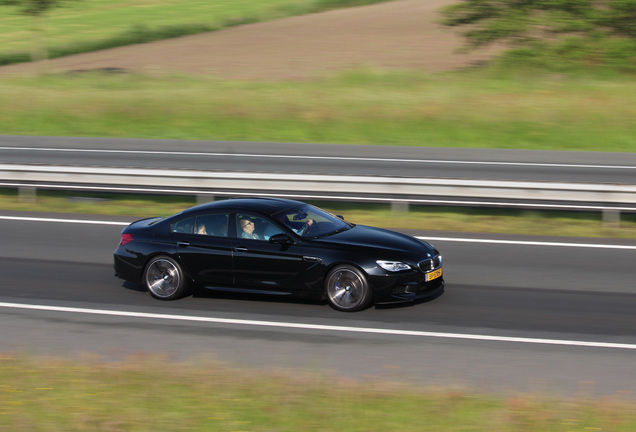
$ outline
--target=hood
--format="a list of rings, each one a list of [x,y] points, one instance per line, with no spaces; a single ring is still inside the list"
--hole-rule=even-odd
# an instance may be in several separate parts
[[[407,235],[384,229],[361,225],[357,225],[350,229],[336,234],[313,240],[317,242],[332,243],[342,245],[348,245],[354,247],[374,248],[409,253],[419,251],[427,253],[434,253],[435,249],[432,245],[428,243]]]

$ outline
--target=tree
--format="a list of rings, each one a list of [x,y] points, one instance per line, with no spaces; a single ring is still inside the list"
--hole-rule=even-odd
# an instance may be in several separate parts
[[[636,39],[636,0],[464,0],[443,10],[443,24],[451,26],[469,25],[469,29],[463,33],[470,47],[478,47],[498,41],[506,42],[512,45],[527,45],[537,41],[558,41],[565,35],[573,35],[581,37],[590,37],[609,36]]]
[[[48,57],[48,50],[46,42],[45,14],[51,9],[62,6],[65,3],[78,0],[0,0],[0,6],[17,6],[19,12],[32,17],[33,21],[32,27],[33,37],[31,56],[32,61],[46,60]]]
[[[613,30],[616,33],[636,40],[636,0],[611,0],[609,3],[609,10],[606,15],[603,23]]]

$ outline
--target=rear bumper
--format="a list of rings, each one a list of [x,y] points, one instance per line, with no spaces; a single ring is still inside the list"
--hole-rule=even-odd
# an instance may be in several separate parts
[[[142,278],[143,266],[136,257],[116,251],[114,255],[114,264],[115,276],[130,282],[140,283]]]

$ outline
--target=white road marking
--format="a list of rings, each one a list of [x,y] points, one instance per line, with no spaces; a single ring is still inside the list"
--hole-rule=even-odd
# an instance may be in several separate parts
[[[631,250],[636,250],[636,245],[620,245],[606,244],[584,243],[551,242],[531,241],[495,240],[497,239],[472,239],[462,238],[440,237],[415,237],[421,240],[428,241],[468,242],[473,243],[500,244],[534,246],[561,247],[588,248],[614,249]]]
[[[376,158],[333,156],[285,155],[259,154],[224,153],[218,152],[194,152],[172,151],[128,150],[96,149],[49,148],[21,147],[0,146],[0,150],[38,151],[45,152],[62,152],[93,153],[127,154],[183,156],[197,156],[247,158],[294,159],[321,160],[364,161],[380,162],[450,164],[471,165],[525,166],[538,167],[581,168],[626,169],[636,169],[636,166],[618,165],[597,165],[518,162],[472,161],[448,160],[422,159],[390,158]]]
[[[129,222],[120,222],[108,221],[90,220],[68,219],[51,218],[31,217],[3,216],[0,216],[0,220],[28,221],[35,222],[67,223],[78,224],[108,225],[122,226],[126,226],[130,224]]]
[[[480,239],[444,237],[427,237],[419,236],[418,239],[426,241],[441,241],[471,243],[500,244],[530,246],[564,247],[613,249],[624,250],[636,250],[636,245],[623,245],[584,243],[552,242],[530,241],[501,240],[491,239]],[[13,216],[0,216],[0,220],[28,221],[33,222],[65,223],[78,224],[106,225],[121,226],[127,226],[131,222],[117,222],[111,221],[89,220],[54,218],[29,217]]]
[[[2,308],[85,314],[113,316],[135,318],[196,322],[264,327],[269,327],[341,332],[392,335],[434,338],[455,339],[516,343],[587,347],[592,348],[607,348],[636,350],[636,344],[616,343],[535,338],[514,337],[453,333],[374,328],[339,326],[255,320],[232,319],[209,317],[150,313],[94,309],[54,306],[11,303],[0,302]]]

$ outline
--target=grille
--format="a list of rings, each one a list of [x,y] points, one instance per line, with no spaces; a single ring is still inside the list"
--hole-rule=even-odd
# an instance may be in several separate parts
[[[437,255],[431,259],[429,259],[419,262],[418,266],[422,272],[428,272],[440,267],[442,263],[442,259],[441,255]]]

